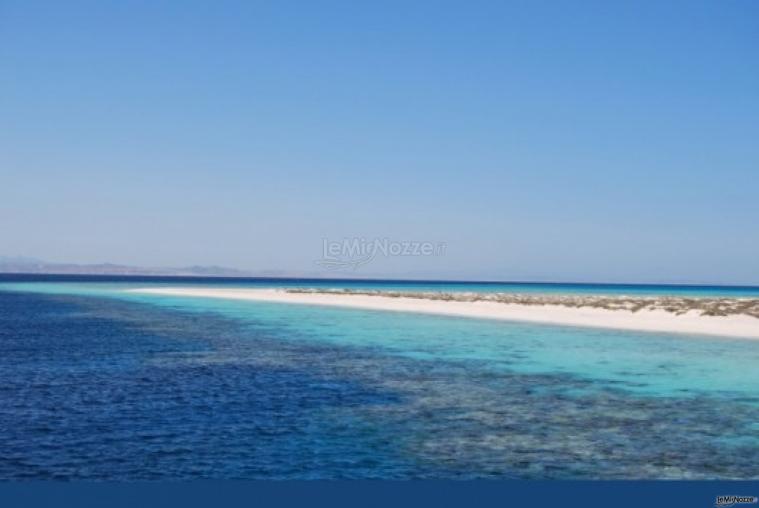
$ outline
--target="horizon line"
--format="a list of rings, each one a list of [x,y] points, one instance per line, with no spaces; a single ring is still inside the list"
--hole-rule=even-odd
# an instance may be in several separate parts
[[[494,285],[504,284],[527,285],[564,285],[587,286],[633,286],[695,287],[750,289],[759,289],[759,284],[708,283],[688,282],[681,283],[673,282],[605,282],[569,281],[506,280],[486,279],[482,280],[466,279],[426,279],[404,278],[381,278],[376,276],[358,277],[289,276],[234,276],[194,274],[190,275],[170,274],[163,275],[157,274],[104,274],[82,273],[30,272],[10,272],[0,271],[0,276],[41,277],[49,276],[60,278],[90,277],[95,278],[114,278],[175,279],[191,279],[252,280],[283,281],[289,280],[310,281],[384,282],[413,283],[483,284]]]

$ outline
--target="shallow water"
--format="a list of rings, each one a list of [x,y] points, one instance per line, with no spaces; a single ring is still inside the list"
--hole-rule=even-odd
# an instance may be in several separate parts
[[[222,478],[755,478],[759,477],[759,378],[757,341],[598,330],[371,311],[125,293],[121,284],[46,283],[0,283],[0,451],[0,478],[93,478],[112,479],[213,477]]]

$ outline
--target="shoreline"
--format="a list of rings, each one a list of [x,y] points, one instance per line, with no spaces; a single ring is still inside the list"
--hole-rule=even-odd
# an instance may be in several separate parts
[[[125,291],[136,293],[169,296],[210,298],[333,307],[452,316],[470,318],[594,328],[716,336],[738,338],[759,339],[759,318],[747,315],[708,316],[691,309],[679,314],[661,309],[629,310],[555,304],[527,304],[477,300],[473,301],[449,300],[402,296],[384,296],[380,294],[355,294],[324,291],[290,291],[282,289],[192,288],[166,288],[154,288],[130,289]]]

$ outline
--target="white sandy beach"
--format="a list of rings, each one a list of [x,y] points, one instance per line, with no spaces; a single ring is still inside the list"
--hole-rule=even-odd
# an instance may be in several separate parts
[[[641,310],[636,312],[587,307],[571,307],[560,305],[524,305],[485,301],[447,301],[374,295],[309,293],[293,293],[280,289],[190,288],[164,288],[131,289],[127,291],[158,295],[230,299],[252,301],[353,308],[371,310],[406,312],[464,317],[599,328],[692,334],[759,339],[759,319],[745,315],[715,316],[702,316],[696,310],[679,315],[663,310]]]

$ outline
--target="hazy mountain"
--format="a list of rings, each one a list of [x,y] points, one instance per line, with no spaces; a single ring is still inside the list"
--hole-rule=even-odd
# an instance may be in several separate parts
[[[235,277],[254,276],[252,272],[216,266],[164,267],[144,267],[114,264],[110,263],[90,264],[52,263],[33,258],[0,256],[0,273],[53,274],[130,275],[163,275],[186,276],[210,276]]]
[[[59,263],[49,262],[34,258],[15,256],[0,256],[0,274],[50,274],[75,275],[161,276],[238,277],[293,278],[354,278],[367,277],[371,275],[352,272],[319,271],[315,270],[310,271],[306,270],[297,271],[289,270],[243,270],[212,265],[208,266],[195,265],[186,267],[144,267],[109,263],[89,264]]]

